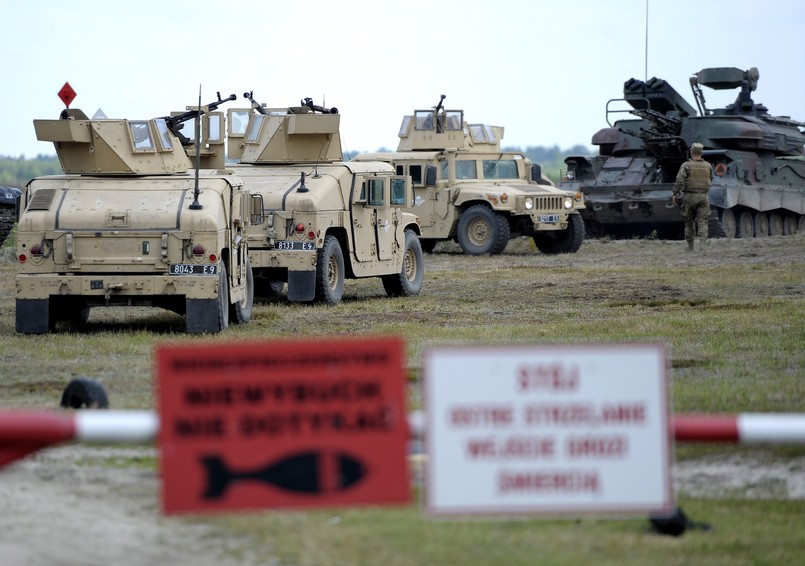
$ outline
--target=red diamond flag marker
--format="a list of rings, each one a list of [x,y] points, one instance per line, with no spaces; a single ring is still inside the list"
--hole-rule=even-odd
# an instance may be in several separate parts
[[[69,82],[65,82],[65,83],[58,93],[58,95],[68,108],[73,100],[75,99],[76,93],[70,85]]]

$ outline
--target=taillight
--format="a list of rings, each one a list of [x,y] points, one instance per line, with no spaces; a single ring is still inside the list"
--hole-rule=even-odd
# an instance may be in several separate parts
[[[311,239],[315,239],[316,235],[313,231],[309,231],[311,232],[308,232],[308,238]]]
[[[202,256],[204,255],[206,251],[203,245],[199,244],[198,244],[193,247],[193,251],[192,252],[194,256]]]
[[[299,223],[295,225],[294,230],[295,232],[300,233],[300,234],[304,232],[306,228],[304,224],[303,223]]]
[[[211,263],[215,263],[218,259],[215,253],[209,255],[209,260]]]
[[[27,261],[27,256],[24,254],[20,254],[18,257],[18,261],[21,263],[23,263]]]

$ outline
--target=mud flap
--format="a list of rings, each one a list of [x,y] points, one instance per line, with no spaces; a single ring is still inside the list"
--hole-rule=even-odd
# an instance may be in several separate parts
[[[16,330],[18,333],[31,334],[43,334],[48,332],[50,328],[49,311],[49,299],[16,299]]]
[[[314,300],[316,287],[316,271],[288,271],[288,281],[287,296],[289,301],[299,301],[308,302]]]
[[[186,333],[199,333],[218,332],[220,328],[218,299],[186,299],[186,311],[185,315],[186,329]]]

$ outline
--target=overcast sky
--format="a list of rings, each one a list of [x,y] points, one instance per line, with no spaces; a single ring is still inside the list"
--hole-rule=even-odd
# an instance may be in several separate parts
[[[196,103],[200,84],[204,103],[235,92],[239,99],[222,108],[243,103],[242,92],[252,90],[256,99],[271,106],[297,105],[305,97],[340,110],[343,149],[354,151],[396,148],[401,117],[417,108],[432,108],[445,93],[445,107],[465,110],[465,120],[505,126],[504,146],[589,146],[592,135],[605,125],[606,101],[621,97],[625,80],[659,77],[669,82],[693,105],[688,77],[705,67],[759,68],[760,80],[754,99],[766,105],[771,113],[805,121],[805,73],[802,37],[805,3],[800,0],[489,0],[324,1],[196,0],[40,0],[28,2],[0,0],[3,18],[0,45],[4,68],[0,102],[5,118],[0,133],[0,155],[33,157],[54,152],[52,143],[36,141],[32,120],[57,117],[64,106],[56,94],[67,80],[78,94],[71,106],[92,115],[100,108],[109,117],[140,119],[164,115]],[[709,107],[733,102],[737,92],[704,90]]]

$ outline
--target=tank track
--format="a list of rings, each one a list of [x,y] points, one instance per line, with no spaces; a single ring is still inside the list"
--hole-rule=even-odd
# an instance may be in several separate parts
[[[0,205],[0,245],[2,245],[12,230],[15,222],[14,215],[14,207],[9,207]]]

